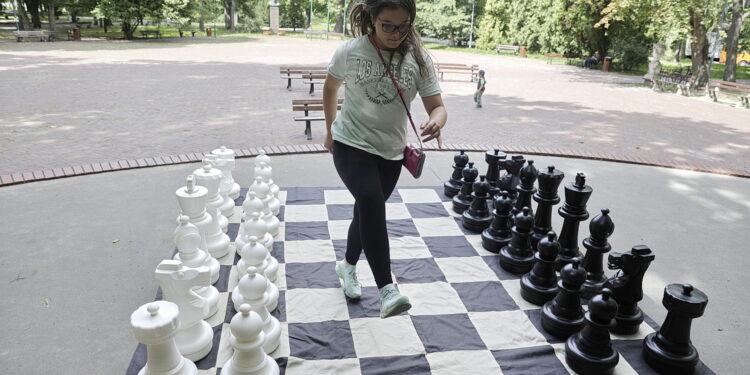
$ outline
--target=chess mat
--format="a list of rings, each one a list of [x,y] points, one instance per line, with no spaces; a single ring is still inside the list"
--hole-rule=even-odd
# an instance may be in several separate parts
[[[280,366],[281,374],[294,375],[338,374],[432,374],[437,375],[478,374],[573,374],[564,361],[564,341],[551,336],[542,329],[540,307],[526,302],[520,295],[519,275],[508,273],[500,267],[497,255],[482,249],[480,235],[462,228],[460,216],[452,211],[450,198],[443,194],[442,187],[397,188],[387,202],[386,206],[393,278],[402,293],[410,298],[413,308],[406,313],[386,319],[379,319],[378,291],[363,252],[357,266],[363,295],[360,301],[346,300],[334,270],[335,262],[344,259],[347,230],[351,220],[354,200],[345,188],[295,187],[281,190],[280,229],[274,241],[272,254],[280,263],[276,284],[280,290],[278,309],[271,313],[282,323],[281,345],[271,355]],[[229,322],[236,312],[229,296],[239,280],[236,265],[240,258],[233,246],[230,254],[220,259],[221,273],[216,286],[221,295],[219,312],[207,320],[214,330],[213,348],[208,356],[196,362],[200,375],[218,375],[233,351],[229,344]],[[641,354],[643,337],[659,328],[647,315],[637,333],[629,336],[611,335],[613,345],[621,355],[614,374],[657,374],[644,361]],[[146,347],[139,343],[125,375],[136,375],[146,362]],[[233,240],[237,233],[246,189],[242,189],[229,225],[228,235]],[[695,374],[715,374],[701,362]]]

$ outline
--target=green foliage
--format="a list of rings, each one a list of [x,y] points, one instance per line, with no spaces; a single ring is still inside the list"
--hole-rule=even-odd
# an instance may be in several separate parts
[[[491,50],[497,44],[510,44],[509,35],[510,31],[508,22],[510,18],[509,7],[509,2],[506,0],[488,0],[485,5],[484,10],[484,14],[478,22],[477,45],[479,48]]]
[[[304,28],[307,24],[307,17],[305,11],[306,4],[309,7],[309,2],[305,0],[281,0],[280,5],[280,21],[281,27]]]
[[[99,17],[106,18],[116,18],[121,20],[123,33],[127,39],[132,39],[135,31],[138,26],[143,24],[143,20],[147,17],[161,18],[161,14],[164,3],[164,0],[99,0],[98,5],[93,12]]]
[[[464,41],[469,39],[470,22],[471,18],[470,7],[468,14],[464,6],[459,6],[455,0],[425,0],[417,3],[417,12],[418,16],[415,23],[415,26],[423,36],[427,36],[442,39],[446,39],[453,42],[460,41]]]
[[[267,26],[269,23],[269,19],[268,0],[239,0],[237,6],[239,14],[238,30],[244,32],[260,32],[262,26]]]
[[[641,65],[648,63],[648,58],[654,41],[645,36],[641,30],[628,27],[628,25],[616,25],[620,27],[611,27],[610,31],[612,38],[612,42],[609,55],[613,57],[619,66],[623,69],[629,71]]]

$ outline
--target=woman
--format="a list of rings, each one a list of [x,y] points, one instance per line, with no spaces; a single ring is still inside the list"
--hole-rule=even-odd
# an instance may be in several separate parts
[[[413,0],[365,0],[353,7],[350,17],[351,29],[355,37],[338,48],[329,64],[323,91],[324,108],[327,130],[325,146],[332,155],[337,172],[355,200],[353,219],[349,228],[345,261],[336,264],[336,272],[341,279],[345,295],[353,300],[361,297],[361,288],[357,279],[356,264],[363,249],[380,292],[380,317],[385,318],[399,314],[411,308],[408,298],[401,295],[393,283],[390,267],[390,251],[386,226],[385,203],[395,187],[400,174],[407,132],[411,132],[406,110],[389,72],[397,79],[407,106],[419,92],[429,119],[419,127],[424,142],[437,138],[439,146],[441,130],[448,119],[432,64],[422,46],[420,37],[413,27],[417,10]],[[338,90],[345,79],[346,83],[344,104],[338,118],[336,107]]]

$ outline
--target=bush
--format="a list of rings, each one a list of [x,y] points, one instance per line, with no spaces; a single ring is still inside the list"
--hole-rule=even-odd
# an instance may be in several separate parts
[[[650,38],[647,38],[644,34],[632,29],[622,29],[618,30],[612,30],[610,50],[609,55],[616,59],[619,63],[618,65],[624,70],[628,71],[641,65],[647,64],[653,42]]]

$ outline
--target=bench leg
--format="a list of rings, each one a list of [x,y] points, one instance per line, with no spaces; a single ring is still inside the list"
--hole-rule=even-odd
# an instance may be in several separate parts
[[[305,135],[307,136],[307,140],[312,140],[311,131],[311,121],[307,120],[306,123]]]
[[[291,85],[292,81],[291,78],[288,78],[288,82],[287,87],[286,87],[288,91],[291,91]]]
[[[310,87],[309,94],[310,96],[314,96],[314,83],[310,83]]]

